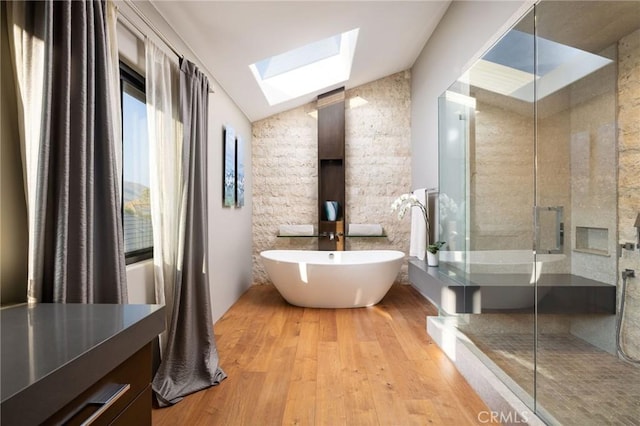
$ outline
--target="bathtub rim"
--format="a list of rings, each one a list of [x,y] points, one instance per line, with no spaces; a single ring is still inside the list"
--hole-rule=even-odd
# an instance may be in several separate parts
[[[375,264],[395,261],[406,258],[406,253],[398,250],[389,249],[377,250],[361,250],[339,251],[306,250],[284,249],[272,249],[260,251],[260,258],[276,262],[297,264],[302,262],[308,264],[316,265],[339,266],[358,265]],[[329,259],[330,254],[337,254],[341,255],[344,253],[357,253],[361,255],[365,253],[394,254],[391,256],[377,259],[373,257],[364,261],[352,262],[335,262],[335,259]],[[277,258],[270,255],[274,253],[293,253],[297,254],[304,253],[314,254],[326,256],[327,261],[323,262],[318,259],[313,259],[305,260],[297,259]]]

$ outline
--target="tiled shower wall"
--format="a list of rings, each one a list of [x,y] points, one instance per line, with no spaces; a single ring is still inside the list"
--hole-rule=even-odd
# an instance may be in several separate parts
[[[633,226],[640,209],[640,29],[620,40],[618,55],[619,59],[618,82],[618,138],[619,156],[618,197],[618,222],[620,242],[636,242],[636,231]],[[639,277],[629,279],[622,340],[628,354],[640,360],[640,252],[637,248],[634,252],[623,250],[619,263],[620,272],[626,268],[635,269]]]
[[[345,132],[347,222],[352,223],[370,223],[381,224],[387,236],[380,238],[347,238],[346,245],[347,250],[380,249],[396,249],[409,253],[410,221],[408,215],[401,221],[390,210],[390,205],[398,195],[411,190],[411,174],[410,71],[404,71],[346,91]],[[253,123],[253,238],[254,284],[270,283],[260,260],[259,252],[269,249],[294,249],[313,250],[317,248],[317,238],[277,238],[279,224],[313,224],[317,228],[317,120],[311,115],[315,110],[315,102]],[[405,264],[399,278],[400,282],[408,283]],[[360,98],[368,103],[357,107],[354,98]]]

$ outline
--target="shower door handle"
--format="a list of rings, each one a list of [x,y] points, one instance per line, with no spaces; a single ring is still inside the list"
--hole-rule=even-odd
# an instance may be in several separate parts
[[[551,206],[547,207],[535,206],[535,235],[536,253],[557,254],[562,254],[564,251],[564,227],[563,216],[564,210],[563,206]],[[554,224],[552,229],[549,228],[545,220],[551,214],[554,219]],[[550,234],[553,234],[553,238],[549,238]],[[552,239],[555,244],[550,244]]]

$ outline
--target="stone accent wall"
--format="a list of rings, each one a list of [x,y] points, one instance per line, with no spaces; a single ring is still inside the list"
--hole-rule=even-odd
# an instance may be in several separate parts
[[[317,248],[317,241],[313,238],[277,238],[278,230],[280,224],[317,224],[317,195],[318,191],[317,176],[317,121],[309,114],[316,110],[313,104],[308,104],[253,123],[252,129],[253,195],[253,284],[268,284],[268,278],[259,256],[261,251],[271,249],[294,249],[311,250]]]
[[[346,250],[381,249],[397,249],[408,253],[410,228],[410,221],[408,217],[401,221],[390,211],[390,205],[398,195],[411,190],[410,71],[404,71],[347,91],[345,116],[346,186],[347,222],[352,223],[377,223],[383,226],[387,238],[349,238],[346,242]],[[270,283],[259,256],[260,251],[271,249],[294,249],[317,250],[317,238],[277,238],[279,224],[313,224],[317,231],[317,120],[311,115],[315,110],[315,102],[301,107],[272,116],[253,124],[253,208],[254,284],[266,284]],[[399,278],[401,283],[408,283],[405,264]],[[356,97],[366,100],[366,105],[350,106]]]
[[[620,242],[636,242],[636,231],[633,226],[637,215],[640,211],[640,29],[618,41],[618,148],[619,152],[618,163],[618,225]],[[619,263],[619,271],[629,268],[636,269],[637,277],[628,280],[622,343],[630,356],[640,359],[640,267],[640,253],[637,249],[632,252],[623,250]]]
[[[565,240],[574,250],[571,257],[571,270],[575,274],[610,284],[616,284],[617,247],[615,231],[617,227],[616,203],[617,199],[616,192],[617,183],[616,172],[617,161],[615,124],[616,118],[616,65],[612,64],[593,73],[570,86],[570,131],[568,140],[571,154],[571,172],[570,176],[571,192],[571,210],[568,216],[571,220],[571,236]],[[607,252],[608,256],[597,255],[584,251],[586,247],[578,245],[577,227],[599,228],[607,230],[597,242],[591,242],[592,246]],[[616,59],[615,46],[600,53],[606,57]]]
[[[494,99],[494,95],[478,89],[475,123],[475,139],[470,150],[474,154],[470,162],[471,206],[471,250],[505,250],[530,249],[533,236],[533,223],[531,211],[534,189],[533,160],[534,156],[533,129],[533,108],[518,108],[513,106],[514,101],[505,97]]]
[[[381,249],[397,249],[408,253],[410,234],[410,219],[408,214],[401,222],[390,209],[392,203],[400,194],[411,191],[411,145],[410,100],[410,71],[405,71],[346,92],[347,102],[357,97],[364,99],[369,103],[364,105],[346,110],[346,188],[347,220],[351,223],[381,223],[388,238],[351,238],[346,241],[348,250]]]

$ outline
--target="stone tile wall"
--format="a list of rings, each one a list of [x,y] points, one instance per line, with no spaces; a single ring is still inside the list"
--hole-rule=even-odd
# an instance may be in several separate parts
[[[514,107],[513,102],[524,103],[495,95],[478,89],[476,94],[477,102],[475,122],[475,137],[473,141],[470,180],[472,197],[470,206],[471,224],[471,250],[530,250],[533,233],[533,222],[531,208],[534,192],[533,160],[534,156],[533,131],[533,108]]]
[[[618,226],[620,243],[636,241],[636,231],[633,226],[637,215],[640,211],[640,29],[618,41],[618,148],[619,152],[618,163]],[[629,279],[623,331],[623,345],[630,356],[640,359],[640,251],[636,250],[632,252],[624,250],[619,261],[619,271],[629,268],[636,270],[637,278]]]
[[[378,249],[397,249],[408,253],[410,226],[409,218],[399,221],[390,210],[390,205],[397,196],[411,189],[410,92],[410,71],[404,71],[347,91],[345,117],[346,189],[347,219],[349,223],[382,223],[387,238],[348,238],[346,244],[347,250]],[[311,103],[253,123],[253,238],[254,284],[268,284],[269,280],[260,260],[259,252],[269,249],[294,249],[313,250],[317,248],[317,238],[277,238],[279,224],[313,224],[317,228],[317,120],[311,115],[315,110],[315,103]],[[367,100],[366,104],[349,108],[352,100],[357,97]],[[399,278],[399,282],[408,283],[405,264]]]

